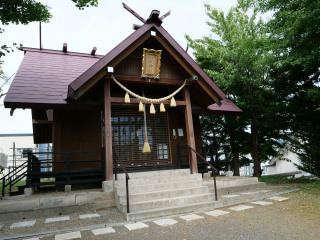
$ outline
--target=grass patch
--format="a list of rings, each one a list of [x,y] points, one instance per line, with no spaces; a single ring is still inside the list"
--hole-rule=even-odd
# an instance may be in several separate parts
[[[27,184],[26,183],[26,181],[20,181],[18,182],[12,186],[11,191],[16,190],[18,190],[18,186],[23,185]],[[8,185],[5,189],[5,195],[9,195],[8,194],[10,190]],[[0,191],[2,195],[2,187],[3,183],[1,180],[0,185]],[[6,184],[8,183],[7,181]]]
[[[260,176],[262,177],[258,177],[259,181],[259,182],[263,182],[275,184],[292,183],[311,183],[316,181],[316,180],[304,177],[294,178],[290,178],[279,176]]]
[[[315,194],[320,195],[320,179],[312,179],[304,177],[296,178],[290,178],[279,176],[262,176],[258,178],[260,183],[261,182],[265,182],[271,184],[289,184],[287,185],[291,187],[289,188],[300,188],[301,190],[301,194]]]

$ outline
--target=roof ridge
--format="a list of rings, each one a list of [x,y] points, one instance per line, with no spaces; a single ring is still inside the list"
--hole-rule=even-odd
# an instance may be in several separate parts
[[[74,56],[85,57],[96,58],[100,58],[100,59],[106,55],[92,55],[87,53],[71,52],[64,52],[59,50],[45,49],[31,48],[27,47],[23,47],[22,51],[23,50],[25,52],[34,52],[50,54],[56,54],[68,56]]]

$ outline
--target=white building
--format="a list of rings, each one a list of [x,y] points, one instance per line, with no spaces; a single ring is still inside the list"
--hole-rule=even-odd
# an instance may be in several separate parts
[[[8,169],[15,165],[18,166],[25,161],[26,161],[26,159],[23,155],[23,149],[31,149],[36,147],[33,140],[33,134],[0,134],[0,153],[5,153],[8,157],[7,169]],[[16,156],[16,164],[13,160],[13,157],[14,153]],[[5,175],[6,173],[8,171],[5,171]]]
[[[293,164],[300,164],[300,162],[297,155],[290,151],[286,150],[284,152],[283,158],[285,158],[291,161],[292,162],[290,162],[283,160],[279,160],[278,158],[274,158],[268,162],[269,163],[265,165],[265,168],[264,175],[268,175],[282,173],[288,173],[301,172],[300,174],[296,174],[295,177],[298,177],[303,175],[307,173],[305,172],[300,170]]]

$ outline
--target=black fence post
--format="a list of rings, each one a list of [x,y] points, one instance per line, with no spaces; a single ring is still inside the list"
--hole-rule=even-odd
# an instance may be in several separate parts
[[[27,171],[26,186],[26,188],[30,188],[30,178],[31,168],[32,160],[31,162],[32,158],[32,153],[30,152],[28,152],[28,156]]]
[[[181,168],[180,163],[182,163],[181,160],[181,156],[179,155],[181,155],[180,151],[180,147],[178,146],[180,146],[178,143],[177,148],[177,156],[178,160],[177,158],[178,162],[178,166],[180,170]]]
[[[67,153],[67,172],[69,172],[71,170],[70,153]],[[66,180],[68,186],[69,184],[70,186],[70,177],[68,176]]]
[[[2,191],[2,195],[4,198],[5,194],[5,175],[3,178]]]
[[[105,176],[105,148],[102,148],[101,157],[102,164],[101,165],[103,172],[103,179],[105,180],[106,179]]]

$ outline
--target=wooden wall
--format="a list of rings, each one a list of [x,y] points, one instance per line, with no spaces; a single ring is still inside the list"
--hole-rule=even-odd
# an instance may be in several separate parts
[[[163,46],[162,46],[155,41],[150,44],[146,43],[143,44],[135,50],[126,58],[116,66],[114,70],[115,74],[131,75],[136,76],[141,76],[142,66],[142,58],[143,48],[162,50],[161,62],[160,73],[160,77],[162,78],[175,79],[179,79],[184,80],[188,75],[176,62],[170,55]]]
[[[102,146],[101,137],[101,111],[92,111],[84,110],[80,111],[64,110],[56,110],[54,116],[54,142],[53,147],[55,152],[78,151],[100,151]],[[75,154],[71,154],[71,161],[80,160],[96,160],[101,159],[101,154],[97,153],[79,153]],[[71,170],[80,169],[93,169],[98,168],[102,165],[98,162],[77,163],[71,164]],[[56,153],[55,158],[56,161],[66,161],[66,154],[61,154],[60,156]],[[66,170],[66,164],[57,164],[55,170]]]
[[[40,123],[34,124],[33,122],[33,134],[34,144],[48,143],[52,143],[52,124],[38,124]],[[47,117],[46,110],[44,109],[32,109],[32,120],[45,120],[49,119]]]
[[[180,145],[187,144],[186,127],[185,118],[183,108],[177,108],[171,108],[168,110],[169,126],[170,143],[171,147],[172,164],[178,164],[177,149],[177,145]],[[197,147],[198,147],[202,146],[201,131],[199,117],[199,115],[193,115],[194,132],[195,138],[195,143]],[[178,135],[178,131],[179,127],[183,129],[183,135],[185,136],[180,136]],[[188,157],[183,157],[181,162],[187,162],[189,161]],[[177,137],[175,140],[173,137],[173,129],[175,129]],[[181,151],[182,155],[188,154],[187,150],[183,150]],[[200,153],[202,152],[198,149],[196,150]]]

